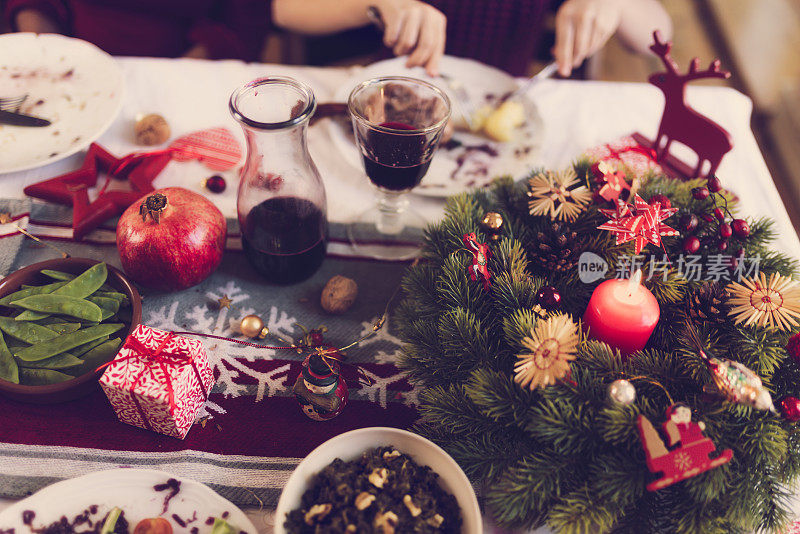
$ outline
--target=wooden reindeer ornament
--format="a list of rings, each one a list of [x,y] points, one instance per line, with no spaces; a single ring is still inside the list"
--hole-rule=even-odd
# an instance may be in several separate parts
[[[672,141],[677,141],[691,148],[698,155],[698,164],[689,178],[700,177],[705,161],[709,162],[710,168],[701,175],[706,178],[713,176],[723,157],[732,147],[731,136],[723,127],[699,113],[686,103],[685,92],[686,84],[693,80],[705,78],[729,78],[730,72],[720,70],[720,60],[713,60],[707,70],[698,71],[699,59],[695,58],[690,62],[688,72],[681,74],[678,66],[670,54],[672,43],[661,41],[659,31],[653,33],[655,43],[649,47],[656,55],[660,57],[666,68],[666,72],[657,72],[649,77],[649,82],[661,89],[665,97],[665,105],[657,136],[652,146],[659,162],[666,162],[670,159],[669,148]]]

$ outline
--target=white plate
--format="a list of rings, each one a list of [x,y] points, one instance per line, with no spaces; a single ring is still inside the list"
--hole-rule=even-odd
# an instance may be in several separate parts
[[[510,175],[517,179],[529,171],[543,139],[543,122],[533,102],[525,98],[526,123],[518,130],[514,140],[503,143],[492,141],[486,137],[461,131],[455,131],[454,139],[462,143],[462,147],[446,150],[440,147],[434,156],[427,174],[413,192],[424,196],[443,197],[448,196],[486,185],[499,176]],[[513,77],[502,71],[472,60],[445,56],[440,65],[441,72],[461,83],[467,92],[473,105],[480,107],[492,95],[498,98],[516,89],[518,85]],[[361,82],[375,77],[393,75],[411,76],[427,80],[448,93],[453,103],[453,116],[460,111],[449,85],[438,78],[429,78],[421,67],[410,69],[405,67],[406,58],[399,57],[374,63],[361,70],[337,90],[334,96],[334,102],[346,102],[352,89]],[[363,171],[361,156],[354,142],[352,130],[349,119],[329,121],[331,134],[334,144],[350,164]],[[464,156],[467,146],[487,146],[498,153],[494,157],[480,150],[473,150],[464,164],[459,165],[459,160]]]
[[[443,488],[455,497],[461,509],[462,517],[462,534],[482,534],[482,520],[476,496],[468,479],[456,462],[442,449],[422,436],[400,429],[385,427],[368,427],[347,432],[330,439],[312,451],[295,469],[283,489],[276,509],[274,534],[286,534],[284,523],[288,513],[300,507],[302,495],[306,491],[309,481],[320,471],[337,458],[347,461],[357,458],[366,450],[382,446],[394,446],[397,450],[409,455],[420,465],[427,465],[439,475],[439,482]]]
[[[101,520],[115,506],[123,510],[131,531],[140,520],[162,516],[169,520],[175,532],[187,532],[193,527],[197,527],[200,534],[211,532],[212,526],[205,523],[208,517],[220,517],[228,511],[226,522],[248,534],[256,534],[257,530],[244,513],[234,505],[201,483],[178,477],[158,470],[122,468],[97,472],[56,483],[13,505],[0,513],[0,531],[12,529],[18,534],[30,533],[31,529],[22,522],[23,511],[32,511],[36,514],[32,523],[36,528],[48,525],[65,515],[70,521],[92,505],[97,505],[97,513],[92,515],[93,520]],[[169,501],[167,512],[163,513],[166,491],[157,492],[153,489],[155,485],[166,483],[171,477],[180,481],[180,491]],[[196,516],[196,520],[181,527],[173,518],[173,513],[183,520]]]
[[[124,89],[122,72],[111,56],[87,42],[55,34],[9,33],[0,36],[0,97],[13,97],[29,94],[20,111],[50,120],[52,124],[46,127],[19,127],[0,124],[0,173],[7,173],[41,166],[66,157],[84,148],[99,137],[113,122],[121,108]]]

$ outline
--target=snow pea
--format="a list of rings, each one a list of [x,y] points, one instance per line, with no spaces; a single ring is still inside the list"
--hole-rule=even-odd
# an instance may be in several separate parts
[[[13,318],[0,316],[0,330],[15,338],[27,343],[34,344],[44,342],[57,337],[60,335],[48,328],[31,322],[23,321],[17,321]]]
[[[75,297],[83,299],[96,291],[105,283],[107,276],[107,267],[105,263],[98,263],[89,268],[84,272],[68,281],[65,285],[55,290],[50,294]],[[27,310],[15,318],[19,321],[29,321],[41,319],[48,316],[50,313],[34,310]]]
[[[20,383],[28,385],[47,385],[62,382],[74,378],[73,376],[57,371],[49,369],[40,369],[20,368]]]
[[[100,307],[96,304],[82,298],[64,295],[54,294],[33,295],[13,302],[14,305],[25,309],[48,314],[55,314],[64,315],[95,322],[101,321],[102,317],[102,313]]]
[[[72,323],[63,322],[59,323],[52,323],[44,325],[58,334],[63,334],[70,333],[76,331],[81,328],[81,323]]]
[[[32,362],[19,361],[18,363],[20,367],[29,369],[33,368],[42,369],[60,369],[71,368],[83,365],[83,360],[68,352],[65,352],[43,360]]]
[[[8,306],[12,301],[36,294],[44,294],[51,293],[57,289],[67,284],[67,282],[62,281],[40,286],[23,286],[23,288],[0,299],[0,305]]]
[[[82,329],[72,333],[59,336],[55,339],[45,342],[32,345],[19,351],[14,355],[18,358],[25,361],[35,361],[42,360],[72,349],[79,346],[111,334],[124,327],[122,323],[113,323],[111,324],[103,324]]]
[[[41,273],[51,278],[62,281],[70,281],[77,277],[74,274],[61,271],[45,269],[41,271]],[[107,291],[113,292],[116,290],[107,284],[100,285],[100,289]]]
[[[18,366],[5,342],[2,333],[0,333],[0,379],[6,380],[15,383],[19,383],[19,377]]]
[[[100,297],[111,298],[116,300],[120,303],[120,307],[126,307],[130,304],[127,296],[123,293],[115,291],[109,291],[97,290],[92,296],[96,296]]]
[[[70,350],[75,355],[81,357],[86,353],[97,346],[103,343],[110,337],[106,335],[100,338],[84,344]]]
[[[82,374],[96,370],[100,366],[112,360],[117,353],[121,344],[121,339],[117,338],[113,338],[106,341],[87,352],[83,357],[83,364],[79,371]]]
[[[87,297],[87,301],[94,303],[102,309],[111,311],[115,313],[119,310],[120,305],[120,301],[116,300],[116,299],[98,296],[92,295],[94,296]]]

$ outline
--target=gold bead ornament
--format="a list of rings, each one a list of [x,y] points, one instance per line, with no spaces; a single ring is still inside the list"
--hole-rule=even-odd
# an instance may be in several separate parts
[[[241,319],[240,325],[241,333],[247,337],[252,338],[264,339],[269,333],[269,329],[258,315],[248,315]]]

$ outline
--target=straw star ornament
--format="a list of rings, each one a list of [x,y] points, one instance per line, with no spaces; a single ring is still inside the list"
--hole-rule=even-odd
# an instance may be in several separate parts
[[[570,370],[570,361],[575,359],[579,339],[577,326],[568,315],[562,314],[544,319],[540,319],[535,328],[531,330],[531,336],[523,338],[522,344],[531,351],[518,355],[514,370],[515,376],[514,380],[522,387],[528,387],[532,390],[538,387],[553,384],[559,379],[564,377]]]
[[[733,282],[726,287],[731,296],[730,300],[731,308],[729,315],[733,317],[735,324],[753,325],[763,327],[768,325],[784,331],[800,325],[796,319],[800,319],[800,286],[796,281],[776,273],[771,274],[768,279],[764,272],[760,272],[757,278],[744,278],[741,283]]]
[[[541,172],[529,179],[529,190],[527,194],[531,199],[529,203],[529,211],[532,216],[549,215],[551,219],[571,221],[577,218],[580,213],[584,211],[592,199],[592,194],[585,185],[577,185],[579,181],[574,170],[570,169],[556,172],[550,171]]]

